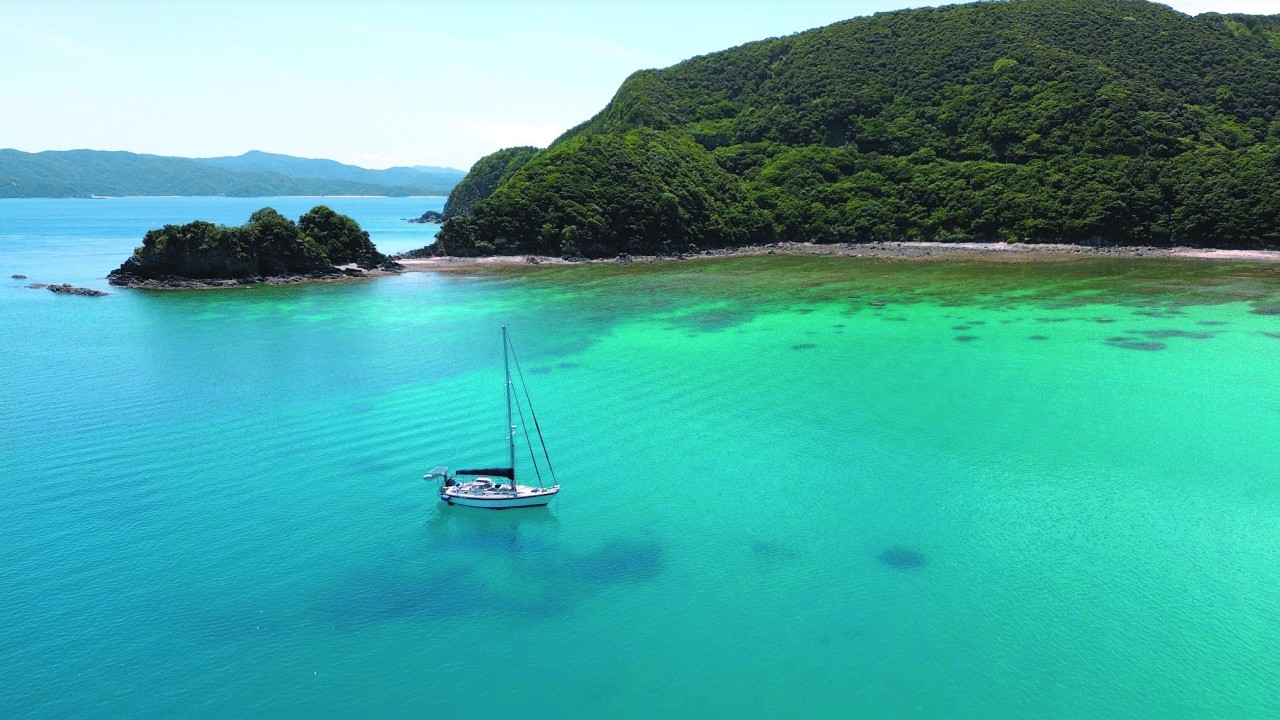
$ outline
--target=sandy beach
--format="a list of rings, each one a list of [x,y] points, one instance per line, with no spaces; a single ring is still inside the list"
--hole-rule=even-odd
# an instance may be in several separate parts
[[[556,257],[520,255],[513,256],[412,258],[396,260],[408,271],[436,271],[465,270],[488,265],[562,265],[588,263],[673,262],[744,256],[781,255],[814,255],[874,258],[901,261],[975,261],[1003,263],[1061,262],[1084,258],[1127,257],[1178,258],[1280,263],[1280,250],[1237,250],[1182,247],[1166,248],[1135,246],[1116,246],[1098,247],[1068,244],[978,243],[901,242],[857,244],[782,243],[733,249],[713,250],[675,256],[623,256],[605,259],[571,261]]]

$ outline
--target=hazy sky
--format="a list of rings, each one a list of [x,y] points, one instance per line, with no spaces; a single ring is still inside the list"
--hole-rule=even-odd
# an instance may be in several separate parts
[[[0,0],[1,146],[30,151],[88,148],[198,157],[239,154],[252,149],[335,160],[375,168],[397,165],[444,165],[464,169],[484,154],[513,145],[543,145],[604,107],[624,78],[637,69],[669,66],[689,57],[888,9],[942,4],[907,0],[553,0],[283,1],[169,0],[164,2]],[[1280,0],[1178,0],[1167,4],[1191,15],[1204,11],[1280,14]]]

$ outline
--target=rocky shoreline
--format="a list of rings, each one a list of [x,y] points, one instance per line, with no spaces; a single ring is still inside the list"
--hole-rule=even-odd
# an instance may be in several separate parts
[[[564,265],[594,263],[672,262],[719,258],[778,255],[805,256],[831,256],[882,259],[898,261],[973,261],[1007,263],[1042,262],[1061,262],[1085,258],[1187,258],[1280,263],[1280,250],[1237,250],[1182,247],[1118,246],[1090,246],[1069,244],[979,243],[949,243],[896,241],[859,244],[776,243],[768,245],[704,251],[665,256],[638,256],[622,255],[606,259],[567,259],[547,256],[427,257],[417,251],[400,255],[396,259],[409,271],[444,270],[461,270],[487,265]]]
[[[410,271],[467,271],[483,267],[559,266],[607,263],[615,264],[676,262],[738,257],[773,256],[823,256],[863,258],[910,262],[946,261],[1008,263],[1064,262],[1088,258],[1141,258],[1210,259],[1280,264],[1280,250],[1238,250],[1182,247],[1166,248],[1142,246],[1089,246],[1066,244],[978,243],[943,243],[902,241],[855,244],[782,243],[663,256],[620,256],[604,259],[566,258],[528,255],[472,257],[430,256],[421,250],[404,253],[387,262],[363,269],[352,264],[337,267],[333,272],[312,271],[308,273],[276,276],[254,276],[230,279],[200,279],[169,275],[147,279],[117,269],[108,276],[110,284],[117,287],[153,290],[193,290],[220,289],[260,285],[284,285],[370,278]],[[47,286],[52,291],[87,295],[101,292],[66,286]]]
[[[220,289],[260,285],[286,285],[306,283],[329,282],[368,278],[400,273],[407,268],[395,262],[387,262],[365,270],[354,266],[338,266],[335,272],[312,271],[308,273],[272,276],[251,276],[240,278],[217,278],[203,279],[169,275],[152,278],[145,278],[126,272],[114,271],[108,275],[108,282],[113,286],[137,289],[160,290],[195,290]]]

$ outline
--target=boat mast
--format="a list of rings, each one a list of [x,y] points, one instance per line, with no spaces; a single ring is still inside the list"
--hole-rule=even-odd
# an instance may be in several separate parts
[[[512,421],[512,386],[510,373],[508,327],[504,323],[502,327],[504,358],[504,369],[506,381],[507,424],[508,428],[509,454],[509,466],[511,470],[511,488],[514,495],[517,491],[517,485],[515,477],[515,445],[514,441],[515,427]]]

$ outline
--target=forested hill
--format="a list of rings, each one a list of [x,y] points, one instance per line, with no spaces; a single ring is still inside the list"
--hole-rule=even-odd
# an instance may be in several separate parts
[[[846,242],[903,239],[948,241],[1001,240],[1255,247],[1280,241],[1280,16],[1185,15],[1158,4],[1128,0],[1014,0],[884,13],[692,59],[670,68],[635,72],[600,113],[538,153],[463,215],[447,221],[439,237],[440,250],[451,254],[526,253],[605,255],[678,251],[775,240]]]
[[[0,197],[63,197],[165,195],[195,196],[220,195],[245,197],[299,195],[446,195],[462,176],[461,171],[444,168],[393,168],[386,170],[370,170],[326,160],[315,160],[257,152],[234,157],[198,159],[90,150],[56,151],[30,153],[7,149],[0,150]]]
[[[525,146],[505,149],[491,154],[480,159],[450,193],[445,208],[444,216],[446,220],[452,216],[469,214],[475,203],[489,196],[498,186],[506,181],[538,152],[537,148]]]

